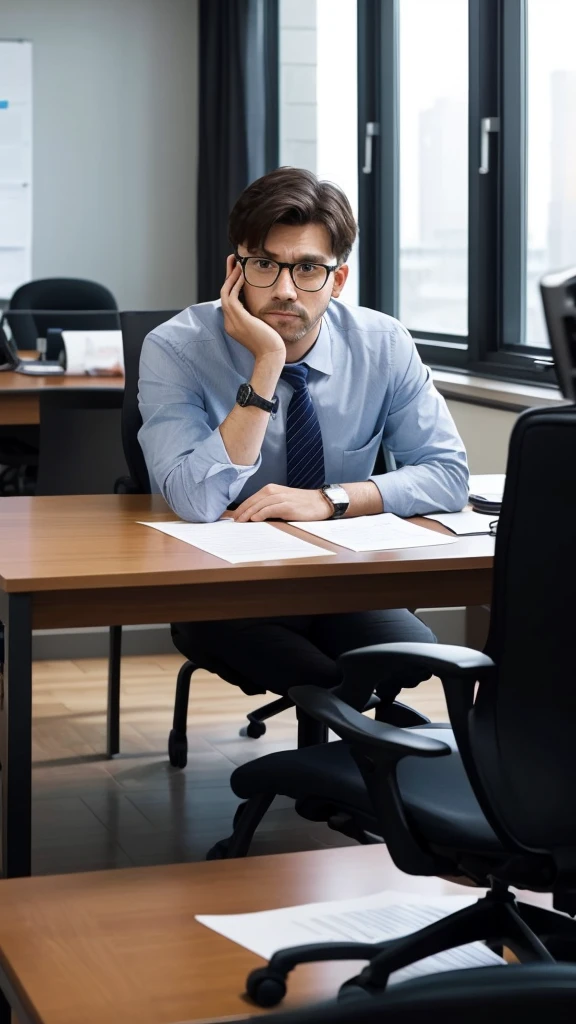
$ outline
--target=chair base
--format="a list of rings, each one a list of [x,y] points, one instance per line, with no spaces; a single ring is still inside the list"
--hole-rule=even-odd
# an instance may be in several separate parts
[[[207,853],[206,860],[229,859],[245,857],[248,853],[253,836],[260,822],[269,808],[275,797],[275,793],[264,793],[253,797],[238,806],[235,814],[233,824],[234,829],[233,833],[229,838],[219,841]]]
[[[558,913],[518,902],[505,885],[494,881],[489,893],[473,905],[428,926],[415,933],[396,939],[374,944],[338,942],[297,947],[280,951],[274,955],[267,966],[251,973],[247,980],[247,993],[258,1005],[269,1007],[279,1004],[285,993],[287,976],[298,964],[315,962],[358,959],[369,961],[368,966],[356,977],[346,982],[340,991],[340,998],[363,997],[380,994],[386,987],[391,974],[417,961],[449,949],[477,941],[485,941],[492,947],[505,946],[512,950],[520,962],[555,962],[557,954],[572,961],[576,959],[576,922]]]

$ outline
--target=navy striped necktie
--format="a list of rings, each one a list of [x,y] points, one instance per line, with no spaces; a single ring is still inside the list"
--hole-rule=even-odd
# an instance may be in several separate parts
[[[294,391],[287,410],[286,435],[287,470],[287,486],[297,488],[316,489],[321,487],[325,482],[324,451],[320,426],[311,398],[307,382],[309,368],[305,363],[285,364],[281,377],[293,387]]]

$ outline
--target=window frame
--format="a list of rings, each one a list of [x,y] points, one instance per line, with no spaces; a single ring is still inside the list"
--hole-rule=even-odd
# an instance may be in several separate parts
[[[514,340],[523,337],[525,310],[526,254],[526,0],[469,0],[469,103],[468,338],[418,330],[412,332],[423,360],[434,368],[464,371],[473,375],[547,386],[557,384],[549,347],[531,347]],[[358,0],[359,144],[358,148],[361,303],[399,316],[399,105],[398,101],[399,39],[399,0]],[[483,117],[499,117],[500,131],[490,136],[490,173],[480,175],[480,124]],[[371,174],[364,174],[364,125],[376,121],[380,132],[373,140]]]

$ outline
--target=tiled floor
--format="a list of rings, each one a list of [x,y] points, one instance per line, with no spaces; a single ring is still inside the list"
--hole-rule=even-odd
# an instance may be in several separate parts
[[[250,698],[205,671],[193,675],[189,719],[189,756],[187,768],[181,771],[170,767],[165,748],[171,721],[175,680],[181,657],[173,655],[124,659],[122,669],[122,699],[121,756],[109,762],[102,754],[105,744],[106,660],[90,659],[73,662],[37,662],[34,667],[33,794],[33,873],[54,873],[202,859],[213,843],[229,834],[237,801],[229,787],[229,776],[237,765],[275,749],[285,749],[295,745],[294,711],[286,712],[269,723],[266,736],[256,741],[238,736],[247,712],[256,708],[259,698]],[[287,799],[278,799],[265,819],[253,844],[253,853],[286,852],[351,842],[321,824],[315,825],[298,817]],[[403,695],[405,700],[437,720],[447,719],[439,682],[432,680]]]

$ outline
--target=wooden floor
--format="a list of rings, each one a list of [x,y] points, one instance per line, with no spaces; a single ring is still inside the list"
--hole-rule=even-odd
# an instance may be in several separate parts
[[[258,698],[250,698],[205,671],[193,675],[189,719],[189,758],[186,770],[171,769],[166,752],[176,675],[182,660],[178,655],[123,658],[122,691],[121,756],[109,762],[104,755],[107,661],[99,659],[34,663],[33,793],[33,873],[40,874],[200,860],[213,843],[229,834],[237,801],[229,787],[229,776],[236,766],[271,751],[295,746],[295,718],[292,710],[269,722],[266,736],[256,741],[238,736],[247,712],[258,706]],[[321,825],[306,822],[295,814],[288,799],[279,799],[269,812],[253,844],[253,853],[287,852],[352,842]],[[433,680],[403,694],[403,699],[435,720],[447,720],[439,681]]]

